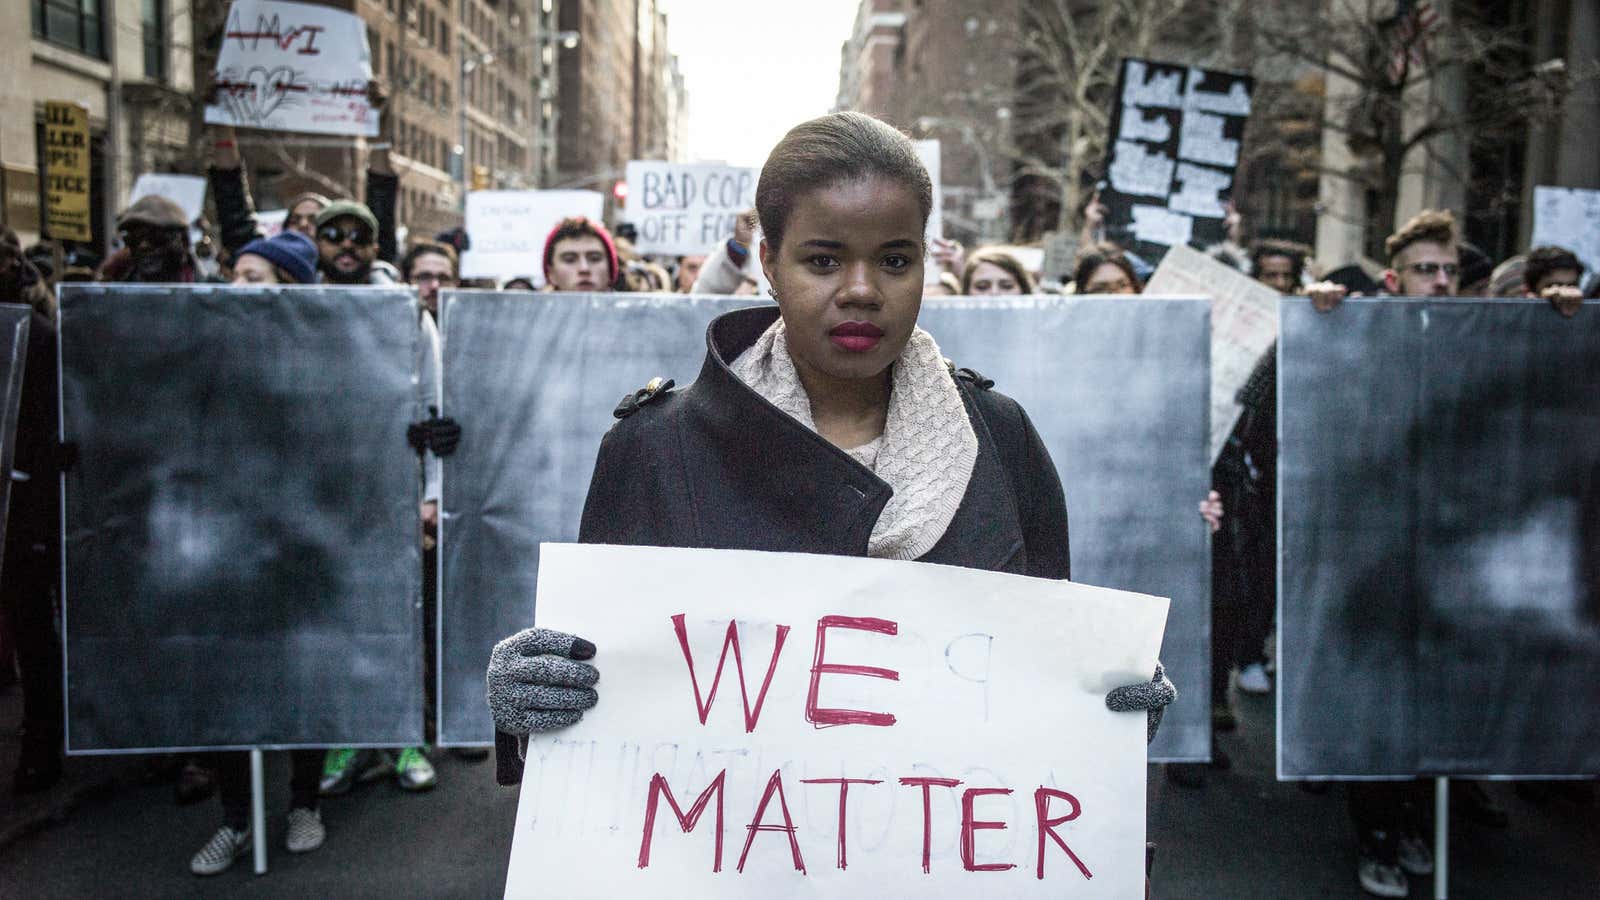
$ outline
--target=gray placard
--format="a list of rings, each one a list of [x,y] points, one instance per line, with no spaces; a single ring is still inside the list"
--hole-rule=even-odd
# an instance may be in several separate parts
[[[446,295],[443,320],[446,412],[463,425],[464,439],[447,464],[440,606],[440,743],[480,745],[493,737],[483,693],[484,668],[493,642],[532,623],[538,543],[574,540],[596,452],[617,400],[659,374],[686,383],[700,370],[706,327],[714,316],[752,301],[632,295],[559,296],[459,292]],[[1177,759],[1203,759],[1209,753],[1209,707],[1204,698],[1209,662],[1209,552],[1195,504],[1207,491],[1208,310],[1204,301],[1085,298],[1029,298],[1003,301],[942,300],[925,304],[922,321],[954,359],[996,378],[999,389],[1022,401],[1052,452],[1067,491],[1076,580],[1174,597],[1164,658],[1188,697],[1165,719],[1156,751]]]
[[[1600,707],[1591,701],[1600,676],[1600,328],[1592,305],[1569,321],[1540,301],[1389,298],[1348,301],[1327,315],[1298,298],[1283,302],[1280,350],[1279,776],[1283,778],[1411,777],[1416,775],[1569,776],[1600,773]]]
[[[0,547],[4,546],[5,528],[9,513],[11,476],[13,469],[16,432],[28,345],[31,308],[23,305],[0,304]]]
[[[983,373],[1022,405],[1045,441],[1060,475],[1067,501],[1073,581],[1171,598],[1162,654],[1163,664],[1179,690],[1179,700],[1166,712],[1148,757],[1153,761],[1203,761],[1210,757],[1210,551],[1206,525],[1195,510],[1209,489],[1209,300],[1044,296],[1021,298],[954,298],[925,302],[919,323],[935,336],[947,358]]]
[[[125,752],[155,749],[417,744],[423,736],[419,463],[406,443],[406,426],[418,417],[418,306],[409,290],[373,288],[249,288],[69,284],[61,289],[62,434],[79,449],[77,462],[64,474],[64,608],[69,752]]]

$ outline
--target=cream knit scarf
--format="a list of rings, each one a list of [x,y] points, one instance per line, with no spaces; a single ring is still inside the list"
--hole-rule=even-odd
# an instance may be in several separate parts
[[[971,477],[979,445],[956,384],[932,336],[917,327],[892,369],[892,384],[884,434],[880,438],[846,452],[889,484],[894,491],[871,533],[867,552],[870,557],[906,560],[917,559],[933,548],[952,522]],[[732,363],[731,370],[757,393],[811,430],[816,431],[809,400],[788,350],[784,324],[781,317]]]

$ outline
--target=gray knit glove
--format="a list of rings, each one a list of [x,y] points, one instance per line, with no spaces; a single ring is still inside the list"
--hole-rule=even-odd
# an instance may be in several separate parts
[[[1177,697],[1175,686],[1166,678],[1162,664],[1158,660],[1152,681],[1114,688],[1106,695],[1106,705],[1111,710],[1117,712],[1147,711],[1147,743],[1153,741],[1166,706],[1172,703]]]
[[[497,730],[519,737],[572,725],[598,701],[592,686],[598,682],[598,672],[592,665],[574,660],[593,659],[596,647],[586,640],[548,629],[530,627],[503,640],[493,648],[487,672],[487,699]]]

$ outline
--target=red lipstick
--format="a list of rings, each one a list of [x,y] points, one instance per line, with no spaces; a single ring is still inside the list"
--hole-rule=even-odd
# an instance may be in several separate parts
[[[860,353],[874,350],[881,341],[885,333],[881,328],[869,322],[857,321],[840,323],[828,332],[832,343],[846,351]]]

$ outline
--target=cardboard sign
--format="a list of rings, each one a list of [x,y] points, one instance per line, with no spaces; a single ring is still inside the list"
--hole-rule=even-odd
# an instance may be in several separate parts
[[[378,133],[379,113],[368,104],[367,85],[373,76],[365,22],[357,15],[324,6],[271,0],[233,0],[217,61],[216,79],[219,104],[205,109],[205,122],[280,131],[372,136]]]
[[[147,195],[161,196],[172,201],[182,208],[188,221],[192,223],[202,216],[207,187],[207,179],[197,176],[147,173],[138,176],[129,195],[128,206]]]
[[[1584,282],[1600,273],[1600,190],[1536,186],[1534,194],[1534,223],[1531,246],[1555,245],[1572,251],[1585,266]]]
[[[47,100],[45,124],[46,229],[48,237],[58,240],[92,241],[90,188],[91,168],[90,137],[87,108],[77,103]]]
[[[941,142],[935,139],[913,141],[918,156],[928,172],[933,190],[931,210],[926,230],[926,239],[930,242],[935,238],[943,238],[942,203],[943,199],[941,182],[942,174],[941,151]],[[929,271],[937,271],[931,267]]]
[[[1243,133],[1250,111],[1253,80],[1249,76],[1131,58],[1123,60],[1111,120],[1111,145],[1108,151],[1107,188],[1101,191],[1101,200],[1108,208],[1105,237],[1146,258],[1157,259],[1165,248],[1187,244],[1203,247],[1223,240],[1226,235],[1223,221],[1231,194]]]
[[[507,880],[507,897],[663,896],[728,897],[881,897],[890,883],[927,897],[971,897],[979,884],[996,896],[1133,897],[1144,883],[1145,715],[1108,712],[1106,691],[1150,678],[1166,612],[1166,600],[1055,581],[919,563],[793,554],[546,544],[539,579],[538,624],[582,635],[596,643],[600,701],[577,725],[530,741]]]
[[[544,242],[550,231],[564,218],[581,215],[599,222],[605,199],[599,192],[571,190],[547,191],[476,191],[467,193],[465,205],[465,224],[471,246],[462,256],[461,277],[467,279],[529,277],[537,287],[544,284],[542,257]]]
[[[1280,295],[1270,287],[1185,245],[1170,249],[1144,289],[1146,295],[1203,295],[1212,297],[1211,324],[1211,376],[1210,457],[1215,462],[1243,408],[1235,399],[1260,359],[1277,338],[1278,326],[1277,311]]]
[[[737,214],[754,207],[758,172],[755,168],[633,160],[627,164],[628,203],[627,220],[636,226],[635,249],[644,254],[684,255],[709,253],[715,246],[733,235]]]

